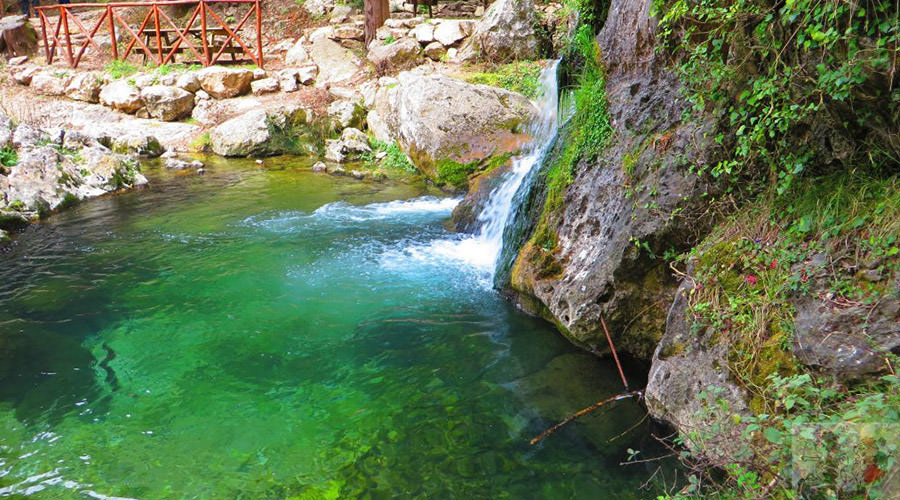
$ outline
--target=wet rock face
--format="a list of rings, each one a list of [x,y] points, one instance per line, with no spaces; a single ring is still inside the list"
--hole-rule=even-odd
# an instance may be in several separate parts
[[[689,216],[701,207],[700,196],[705,190],[698,179],[687,171],[691,162],[703,161],[704,143],[697,125],[680,122],[685,103],[680,98],[678,79],[653,55],[653,24],[647,20],[650,0],[618,0],[610,7],[610,16],[598,38],[608,75],[607,91],[613,135],[609,146],[594,164],[578,164],[574,180],[563,196],[563,209],[550,215],[550,227],[558,240],[552,253],[526,246],[513,267],[512,285],[523,306],[554,321],[573,342],[599,354],[609,351],[599,319],[604,318],[617,348],[643,359],[650,359],[665,329],[666,316],[677,284],[660,256],[668,249],[686,250],[703,233],[703,224]]]

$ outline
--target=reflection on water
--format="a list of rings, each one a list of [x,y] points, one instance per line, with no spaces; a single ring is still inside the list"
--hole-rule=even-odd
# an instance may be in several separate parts
[[[576,350],[544,323],[521,314],[496,296],[484,271],[425,248],[433,241],[453,241],[441,225],[457,202],[417,185],[362,183],[312,174],[285,161],[284,168],[265,170],[244,162],[214,165],[207,176],[156,177],[150,190],[95,200],[26,230],[0,265],[0,496],[22,495],[37,498],[543,498],[638,498],[652,495],[637,488],[653,471],[641,466],[619,467],[628,449],[648,446],[645,425],[609,442],[644,416],[631,401],[578,422],[535,448],[527,440],[567,414],[619,390],[612,366]]]

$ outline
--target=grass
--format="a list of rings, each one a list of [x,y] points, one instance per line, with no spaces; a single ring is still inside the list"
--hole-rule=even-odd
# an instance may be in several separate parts
[[[540,74],[543,68],[541,62],[531,61],[520,61],[499,66],[488,72],[475,73],[467,78],[469,83],[483,84],[501,88],[522,94],[526,98],[534,100],[540,97]]]
[[[112,60],[104,66],[104,72],[110,75],[111,78],[115,79],[119,79],[127,77],[137,73],[138,67],[135,65],[126,61],[118,60]]]
[[[194,139],[189,145],[192,150],[203,152],[205,151],[209,151],[211,146],[210,132],[206,132]]]

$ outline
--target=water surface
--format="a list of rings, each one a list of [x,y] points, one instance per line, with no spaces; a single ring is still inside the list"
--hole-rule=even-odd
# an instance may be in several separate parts
[[[516,311],[490,288],[490,276],[441,250],[456,241],[442,226],[456,201],[417,184],[363,182],[313,174],[298,160],[280,159],[263,168],[246,161],[215,164],[205,176],[150,173],[154,185],[148,190],[90,201],[26,230],[0,261],[0,497],[63,498],[219,499],[224,498],[373,498],[564,499],[637,498],[653,496],[639,488],[656,466],[618,466],[632,449],[648,444],[644,424],[616,438],[645,416],[639,407],[627,401],[574,424],[535,447],[528,440],[565,415],[621,390],[613,366],[570,347],[549,325]]]

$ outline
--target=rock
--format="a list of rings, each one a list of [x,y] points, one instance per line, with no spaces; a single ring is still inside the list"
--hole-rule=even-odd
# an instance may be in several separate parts
[[[226,119],[231,118],[251,110],[260,108],[262,105],[261,101],[255,97],[248,96],[240,98],[223,100],[202,100],[197,103],[193,110],[191,115],[194,120],[204,125],[214,125],[222,122]]]
[[[165,86],[175,86],[177,82],[177,75],[169,73],[165,75],[159,76],[157,84]]]
[[[421,53],[421,49],[417,41],[411,38],[403,38],[392,43],[385,45],[374,44],[369,51],[367,57],[374,65],[379,74],[385,74],[395,72],[414,67],[419,63]]]
[[[102,86],[102,74],[95,72],[77,73],[70,81],[66,88],[66,96],[72,99],[92,103],[99,103],[99,96]]]
[[[252,80],[255,81],[263,79],[267,77],[267,74],[265,70],[257,67],[257,68],[252,69]]]
[[[117,80],[103,86],[99,95],[100,102],[104,105],[125,113],[134,113],[143,106],[139,89],[123,80]]]
[[[434,25],[427,23],[423,23],[416,26],[413,30],[412,36],[421,44],[427,44],[433,42],[435,39],[435,29]]]
[[[27,86],[31,84],[33,77],[42,69],[38,66],[34,66],[30,65],[28,66],[15,66],[10,69],[11,76],[16,83]]]
[[[214,98],[219,99],[230,98],[245,94],[250,90],[250,84],[253,78],[253,71],[246,69],[228,68],[214,66],[198,71],[197,77],[203,90],[210,94]]]
[[[172,150],[168,150],[159,157],[165,159],[175,158],[178,156],[176,152]]]
[[[189,161],[177,158],[167,158],[165,162],[165,167],[172,170],[197,169],[202,169],[204,166],[204,164],[198,160]]]
[[[334,175],[339,176],[346,175],[346,170],[342,167],[339,165],[328,166],[327,172],[331,175]]]
[[[24,15],[16,15],[1,17],[6,14],[3,11],[0,15],[0,50],[5,51],[6,58],[12,58],[34,54],[38,47],[38,37],[34,27]]]
[[[58,209],[74,201],[141,184],[146,184],[147,180],[134,169],[134,163],[124,156],[116,154],[101,146],[82,148],[79,152],[81,159],[77,164],[67,155],[62,155],[48,145],[20,151],[19,162],[10,172],[6,179],[5,198],[22,202],[28,211],[40,212]]]
[[[318,67],[314,64],[310,64],[297,68],[296,69],[296,81],[303,85],[310,85],[314,83],[317,77],[318,73]]]
[[[463,163],[485,159],[493,155],[516,150],[524,138],[521,134],[524,124],[529,122],[536,111],[533,105],[521,95],[498,88],[467,83],[438,74],[424,75],[413,72],[405,72],[398,75],[398,85],[380,88],[376,99],[376,117],[382,120],[390,136],[396,138],[402,149],[410,156],[417,168],[432,178],[437,178],[436,163],[440,160],[451,160]]]
[[[534,223],[544,215],[548,232],[556,237],[552,251],[539,245],[524,244],[511,270],[510,285],[519,295],[519,303],[525,308],[556,323],[571,342],[601,354],[610,350],[599,319],[604,319],[617,350],[650,360],[666,328],[667,309],[674,299],[677,282],[662,261],[633,244],[637,240],[659,256],[668,249],[687,250],[708,227],[708,220],[702,216],[709,204],[702,198],[708,187],[690,171],[689,165],[705,162],[710,147],[702,120],[685,122],[680,119],[685,106],[678,77],[666,70],[665,62],[655,60],[655,37],[646,4],[630,0],[614,0],[610,16],[627,14],[627,18],[603,25],[601,52],[608,74],[606,89],[613,136],[596,161],[581,163],[575,170],[572,182],[562,195],[562,208],[546,215],[538,205],[523,209]],[[666,147],[643,147],[649,137],[667,136]],[[567,129],[561,130],[557,145],[569,141]],[[550,153],[556,158],[562,153],[558,147]],[[519,241],[528,242],[528,234]]]
[[[157,119],[165,121],[175,121],[190,115],[194,105],[194,95],[180,88],[160,85],[155,85],[146,87],[141,92],[141,97],[150,116]]]
[[[198,90],[195,94],[195,102],[197,101],[201,101],[210,100],[211,96],[206,92],[202,90]]]
[[[334,6],[331,12],[330,20],[331,24],[339,24],[344,22],[348,20],[350,16],[353,12],[353,8],[347,5],[339,4]]]
[[[335,5],[335,0],[304,0],[302,7],[314,17],[322,18],[333,9]]]
[[[351,51],[342,47],[328,38],[318,38],[311,43],[310,56],[320,70],[316,82],[319,87],[328,84],[346,80],[354,76],[359,69],[362,63]]]
[[[433,36],[435,40],[447,47],[451,46],[465,38],[466,34],[459,20],[446,20],[439,23],[434,30]]]
[[[97,141],[107,148],[117,153],[122,154],[134,155],[151,158],[160,156],[165,150],[156,137],[140,130],[126,130],[126,131],[111,135],[104,134],[96,137]]]
[[[311,63],[311,60],[308,52],[304,46],[302,41],[298,41],[289,49],[285,55],[285,65],[289,67],[305,65]]]
[[[29,60],[28,56],[20,56],[18,57],[14,57],[8,60],[8,65],[11,66],[19,66],[25,63]]]
[[[350,100],[338,100],[329,105],[327,112],[328,116],[334,121],[338,129],[344,129],[348,127],[357,127],[361,126],[365,117],[365,110],[356,103]]]
[[[41,95],[50,96],[60,96],[65,95],[67,86],[71,78],[68,72],[62,71],[41,71],[34,75],[31,81],[31,87],[34,92]]]
[[[533,0],[496,0],[488,9],[483,19],[477,24],[468,41],[461,50],[459,58],[465,61],[483,59],[495,62],[503,62],[519,59],[533,59],[538,57],[538,38],[535,29],[537,22],[534,12]]]
[[[436,42],[429,43],[424,49],[424,55],[430,59],[435,61],[439,61],[446,56],[447,52],[446,48],[439,42],[435,41]]]
[[[297,77],[297,70],[290,68],[279,71],[276,75],[278,80],[277,83],[283,92],[294,92],[298,90]]]
[[[717,333],[711,329],[704,329],[697,333],[692,332],[688,308],[692,282],[689,278],[682,283],[669,310],[665,333],[654,352],[645,395],[647,406],[651,414],[682,429],[697,429],[716,424],[734,430],[738,436],[743,428],[732,421],[732,415],[746,416],[749,412],[744,391],[734,383],[726,367],[729,347],[725,342],[712,342]],[[714,458],[734,456],[742,444],[739,439],[728,439],[718,434],[713,442],[704,444],[703,452]],[[711,394],[713,390],[718,391],[715,397],[721,399],[728,407],[728,411],[711,413],[704,410],[704,402],[699,395],[705,391]],[[686,443],[691,448],[697,450],[700,443],[691,442],[689,438]],[[720,422],[709,422],[718,417]]]
[[[22,149],[34,147],[40,142],[49,141],[49,137],[39,129],[30,126],[26,124],[22,124],[15,128],[11,137],[11,143],[14,148],[18,149]]]
[[[187,72],[179,75],[175,82],[175,86],[191,93],[196,93],[201,90],[201,85],[196,73],[192,72]]]
[[[483,6],[479,5],[475,10],[474,12],[474,16],[479,18],[485,15],[485,9]]]
[[[350,175],[355,178],[355,179],[360,180],[364,179],[365,176],[361,171],[357,170],[351,170]]]
[[[450,48],[448,49],[447,50],[447,55],[448,59],[452,60],[456,60],[458,55],[458,49],[454,48]]]
[[[0,149],[7,147],[10,143],[12,139],[13,127],[12,121],[0,110]]]
[[[211,130],[210,135],[211,149],[218,155],[231,157],[238,156],[263,156],[288,152],[283,149],[284,134],[291,134],[290,128],[299,124],[305,123],[307,119],[307,111],[297,106],[287,107],[268,111],[260,109],[254,109],[221,124]]]
[[[796,313],[794,321],[793,352],[797,359],[806,365],[831,375],[842,381],[849,382],[861,379],[865,376],[877,374],[885,369],[885,353],[900,351],[900,274],[890,284],[893,293],[887,294],[872,307],[857,305],[846,307],[836,305],[826,298],[821,299],[828,287],[827,282],[822,283],[820,293],[813,293],[814,298],[809,297],[795,300]]]
[[[279,81],[274,78],[265,78],[253,81],[251,84],[251,89],[253,94],[258,95],[277,92],[279,89]],[[296,80],[294,80],[294,85],[296,88]]]
[[[141,73],[134,76],[128,79],[139,89],[159,84],[159,78],[156,74],[151,74]]]
[[[354,128],[344,129],[339,140],[328,140],[326,144],[326,151],[325,158],[331,161],[341,163],[357,158],[361,153],[371,152],[368,142],[367,136],[359,130]]]
[[[388,143],[396,140],[387,124],[381,116],[376,110],[372,110],[367,113],[366,121],[368,129],[376,140]]]
[[[327,172],[327,165],[323,162],[319,161],[314,164],[312,168],[312,171],[318,173],[322,173]]]
[[[365,37],[365,32],[362,27],[350,24],[342,25],[334,27],[332,38],[338,40],[355,40],[362,41]]]

